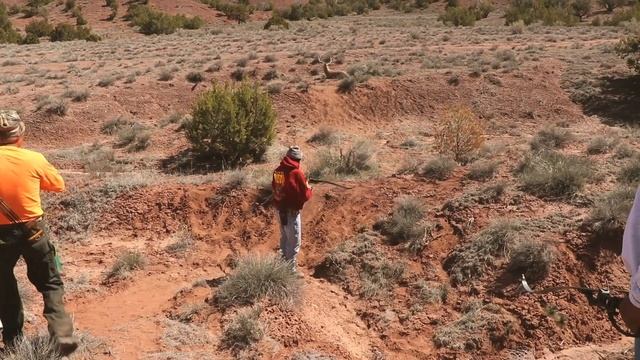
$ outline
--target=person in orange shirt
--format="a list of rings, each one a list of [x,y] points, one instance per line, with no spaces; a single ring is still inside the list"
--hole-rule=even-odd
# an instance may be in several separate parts
[[[24,319],[22,304],[14,272],[14,268],[19,258],[23,257],[27,267],[27,275],[30,281],[43,296],[44,304],[43,314],[48,324],[48,329],[52,340],[62,355],[68,355],[77,349],[78,343],[73,334],[73,322],[64,307],[63,301],[64,287],[57,265],[55,250],[49,239],[48,231],[42,219],[43,213],[40,197],[40,190],[59,192],[64,191],[65,187],[64,181],[55,168],[39,153],[22,148],[25,126],[16,111],[8,110],[0,110],[0,280],[0,319],[3,329],[2,336],[5,347],[11,348],[22,334]]]

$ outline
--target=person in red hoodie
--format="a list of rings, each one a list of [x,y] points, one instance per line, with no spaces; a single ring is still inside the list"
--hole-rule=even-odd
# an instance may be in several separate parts
[[[291,263],[294,273],[297,269],[297,265],[296,258],[301,246],[301,211],[304,205],[312,196],[312,189],[309,185],[301,168],[300,163],[303,157],[302,152],[298,146],[291,146],[282,160],[279,166],[274,170],[272,182],[273,194],[273,202],[279,213],[281,234],[280,247],[283,258]]]

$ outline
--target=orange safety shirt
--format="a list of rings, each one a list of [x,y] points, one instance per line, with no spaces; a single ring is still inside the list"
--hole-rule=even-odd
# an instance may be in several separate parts
[[[45,158],[42,154],[12,145],[0,146],[0,198],[18,215],[22,222],[33,220],[43,215],[40,196],[40,190],[59,192],[64,191],[65,187],[64,181],[57,171]],[[0,211],[0,226],[12,223]]]

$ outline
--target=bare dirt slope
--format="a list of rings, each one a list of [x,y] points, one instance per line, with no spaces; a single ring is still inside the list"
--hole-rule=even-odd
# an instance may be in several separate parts
[[[211,27],[159,37],[142,37],[119,20],[101,29],[99,20],[108,10],[86,1],[87,17],[106,38],[97,44],[80,42],[0,47],[0,105],[20,109],[29,129],[28,146],[42,151],[64,172],[70,191],[45,198],[50,222],[63,258],[69,308],[86,343],[80,359],[210,359],[230,358],[299,359],[444,359],[597,358],[597,354],[621,354],[631,346],[610,325],[604,313],[573,292],[524,297],[518,287],[518,274],[510,273],[503,258],[471,284],[455,285],[446,269],[447,258],[499,218],[517,219],[527,224],[528,234],[552,245],[556,258],[549,276],[534,285],[541,287],[583,283],[624,288],[628,278],[618,257],[595,246],[581,226],[597,196],[616,187],[617,172],[630,161],[609,153],[586,155],[591,139],[604,134],[635,150],[638,146],[635,129],[620,124],[614,113],[586,113],[574,95],[599,89],[583,79],[630,74],[610,50],[624,30],[583,26],[572,28],[531,26],[520,35],[496,23],[497,15],[469,29],[443,27],[431,11],[403,14],[386,10],[363,16],[294,23],[290,31],[263,31],[261,22],[227,26],[219,34],[216,14],[196,1],[152,1],[153,5],[170,12],[204,15]],[[223,310],[210,304],[216,290],[216,279],[232,272],[235,262],[243,256],[276,252],[279,232],[272,209],[261,207],[264,186],[287,144],[302,144],[307,156],[304,166],[311,167],[328,151],[345,150],[362,139],[372,146],[376,167],[370,172],[340,180],[353,189],[317,185],[313,199],[304,209],[301,259],[304,285],[302,301],[291,310],[264,303],[259,318],[266,336],[251,348],[239,351],[221,346],[222,334],[239,309]],[[237,171],[200,174],[197,167],[178,167],[188,145],[178,122],[211,81],[231,81],[231,73],[238,70],[269,87],[278,114],[277,141],[262,162]],[[599,175],[569,200],[542,199],[525,192],[514,173],[520,161],[531,152],[530,142],[539,130],[554,126],[569,130],[573,136],[561,152],[590,158]],[[451,108],[466,107],[486,123],[486,143],[477,158],[497,163],[496,175],[485,181],[468,179],[473,163],[457,165],[449,179],[436,182],[409,170],[436,156],[433,123]],[[385,264],[401,264],[405,272],[396,284],[372,298],[361,295],[362,275],[350,264],[344,281],[335,281],[322,272],[326,255],[346,241],[367,246],[366,256],[380,256]],[[415,254],[375,232],[377,222],[391,215],[396,198],[407,195],[417,197],[426,207],[425,219],[435,226],[429,242]],[[349,93],[337,92],[337,81],[324,79],[314,58],[333,53],[337,69],[359,68],[370,77]],[[462,330],[473,336],[459,347],[434,343],[434,335],[467,316],[469,307],[478,305],[491,322]],[[139,123],[151,135],[149,148],[129,153],[117,134],[109,134],[104,127],[118,117]],[[115,282],[105,279],[114,262],[128,249],[143,253],[146,266]],[[416,283],[448,284],[448,295],[443,303],[416,303]],[[27,298],[30,333],[43,329],[37,296]],[[322,128],[331,128],[340,140],[327,146],[307,141]],[[42,96],[51,96],[66,105],[65,116],[47,113]],[[174,254],[168,247],[186,234],[193,239],[184,253]],[[184,78],[191,72],[201,72],[207,80],[195,87]],[[64,95],[70,90],[87,92],[86,101],[76,101]],[[497,183],[505,191],[495,198],[483,197]],[[248,180],[239,186],[228,185],[239,175]],[[52,20],[66,16],[52,8]],[[17,269],[24,281],[24,267]]]

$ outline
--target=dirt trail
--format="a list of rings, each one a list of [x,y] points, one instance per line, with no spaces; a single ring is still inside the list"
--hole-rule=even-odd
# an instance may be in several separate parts
[[[145,353],[153,352],[158,346],[156,342],[162,327],[158,325],[162,311],[166,306],[169,300],[183,285],[165,273],[138,278],[123,291],[108,292],[100,294],[100,298],[87,298],[70,305],[70,310],[74,317],[77,327],[103,339],[109,339],[113,355],[120,359],[136,359]]]

